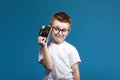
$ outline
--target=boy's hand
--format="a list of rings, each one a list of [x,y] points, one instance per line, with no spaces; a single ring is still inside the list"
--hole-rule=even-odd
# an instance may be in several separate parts
[[[38,38],[38,42],[42,47],[47,46],[46,39],[46,37],[39,36]]]

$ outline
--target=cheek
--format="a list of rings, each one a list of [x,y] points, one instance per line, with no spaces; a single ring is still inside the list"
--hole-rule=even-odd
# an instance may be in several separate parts
[[[64,38],[68,37],[66,36],[68,35],[64,35]]]
[[[70,34],[68,33],[64,35],[66,37]]]
[[[53,38],[54,38],[56,34],[52,31],[51,34]]]
[[[55,35],[54,31],[51,32],[52,36]]]

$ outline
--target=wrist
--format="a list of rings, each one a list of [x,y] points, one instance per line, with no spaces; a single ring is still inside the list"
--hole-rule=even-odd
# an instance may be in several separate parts
[[[47,47],[46,43],[45,45],[42,45],[42,48],[47,48]]]

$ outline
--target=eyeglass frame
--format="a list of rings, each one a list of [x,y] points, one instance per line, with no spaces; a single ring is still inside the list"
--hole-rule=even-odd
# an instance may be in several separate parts
[[[58,31],[56,30],[54,30],[58,33],[60,33],[61,30],[62,34],[68,33],[63,31],[66,29],[66,30],[66,31],[70,32],[72,30],[70,29],[65,28],[65,29],[61,29],[58,27],[52,27],[52,31],[54,29],[58,29]]]

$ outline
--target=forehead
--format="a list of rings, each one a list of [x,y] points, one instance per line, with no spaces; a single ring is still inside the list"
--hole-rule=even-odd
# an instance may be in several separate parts
[[[70,28],[70,24],[69,23],[61,22],[57,20],[54,20],[53,22],[53,26],[56,27],[56,26],[60,28]]]

